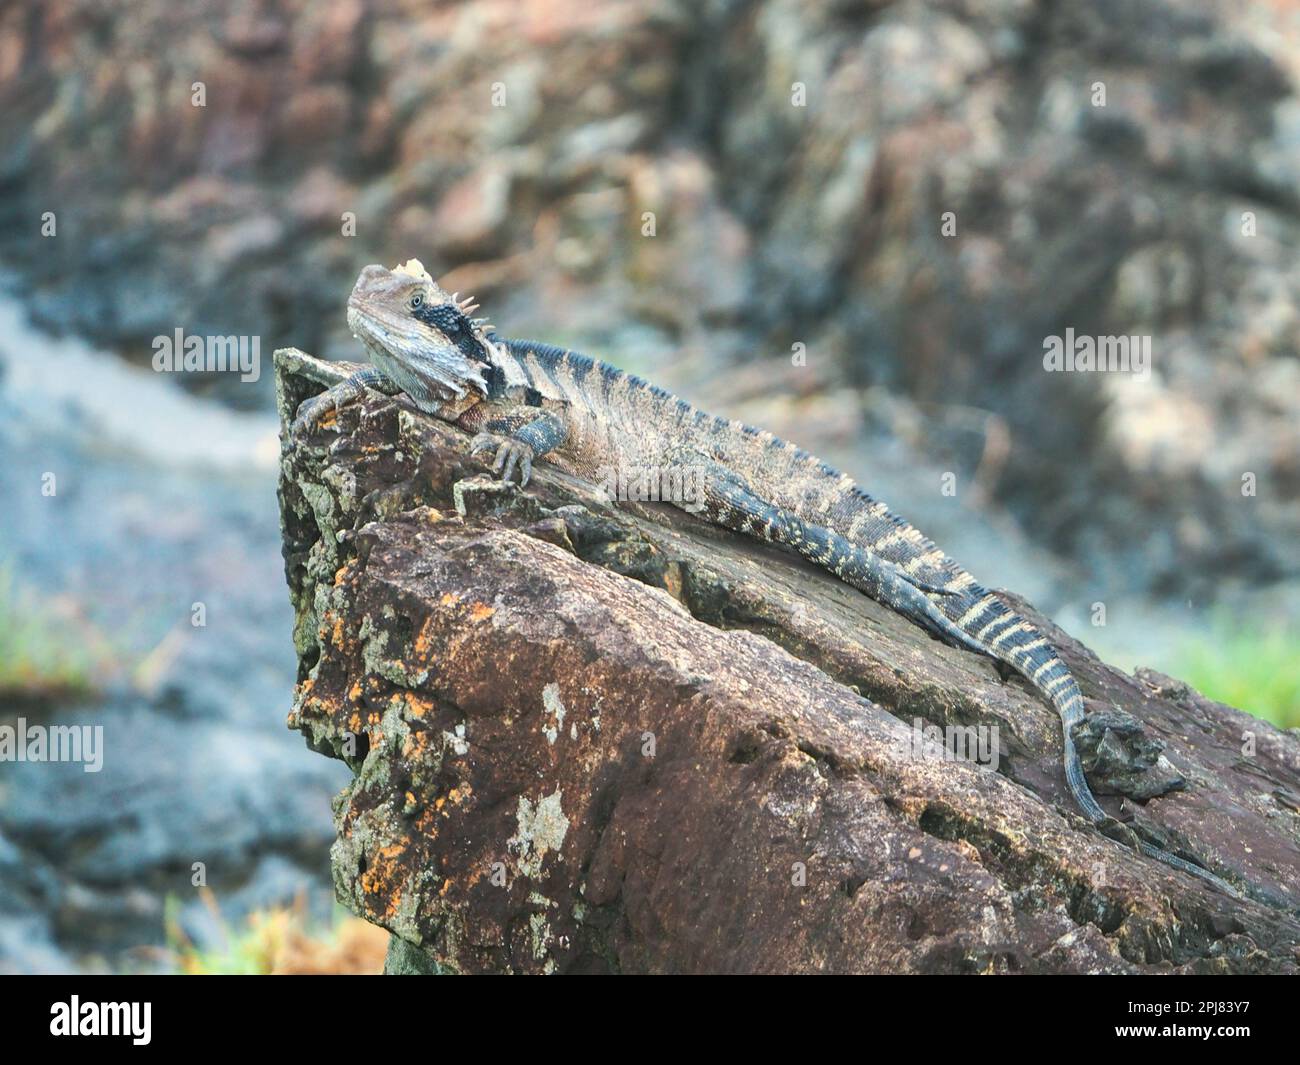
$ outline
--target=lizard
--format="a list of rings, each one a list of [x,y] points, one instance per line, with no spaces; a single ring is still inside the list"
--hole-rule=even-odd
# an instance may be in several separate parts
[[[479,304],[443,290],[415,258],[391,270],[375,264],[364,267],[347,302],[347,322],[371,360],[335,386],[301,403],[289,432],[297,442],[325,415],[373,390],[389,395],[405,393],[419,410],[473,433],[471,455],[490,452],[493,469],[504,482],[527,486],[538,458],[584,480],[606,479],[611,468],[678,473],[676,484],[695,487],[667,500],[721,527],[792,550],[945,642],[994,659],[1020,673],[1055,709],[1061,724],[1064,772],[1070,792],[1085,818],[1106,835],[1239,898],[1238,890],[1211,871],[1151,843],[1103,810],[1085,778],[1073,731],[1085,718],[1083,695],[1076,679],[1048,637],[846,474],[766,430],[707,414],[662,388],[564,347],[500,336],[486,318],[472,317]]]

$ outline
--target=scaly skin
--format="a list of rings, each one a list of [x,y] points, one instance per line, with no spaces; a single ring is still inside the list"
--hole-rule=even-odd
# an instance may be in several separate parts
[[[836,469],[766,431],[708,415],[662,389],[582,355],[544,344],[498,337],[482,319],[469,319],[473,304],[445,294],[415,260],[391,271],[375,265],[363,269],[349,301],[348,322],[370,353],[372,365],[301,406],[292,429],[295,435],[305,432],[322,414],[360,396],[366,388],[407,393],[420,409],[476,433],[471,451],[494,450],[494,467],[507,482],[517,473],[525,486],[537,458],[586,480],[616,484],[615,470],[678,490],[655,495],[731,530],[787,546],[947,642],[993,657],[1017,670],[1055,706],[1062,724],[1065,775],[1074,798],[1090,822],[1148,855],[1236,895],[1236,890],[1213,873],[1144,841],[1103,812],[1086,782],[1071,732],[1084,717],[1083,698],[1073,675],[1044,635],[952,561],[930,541]]]

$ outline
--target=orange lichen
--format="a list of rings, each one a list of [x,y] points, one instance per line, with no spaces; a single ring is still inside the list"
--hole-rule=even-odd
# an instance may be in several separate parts
[[[470,617],[472,621],[478,622],[490,617],[495,613],[495,608],[483,603],[475,603],[470,610]]]
[[[399,862],[405,848],[401,842],[383,847],[369,860],[367,870],[360,876],[360,884],[366,896],[375,898],[381,902],[382,909],[371,908],[382,919],[390,919],[396,915],[401,904],[402,884],[393,882],[399,871]]]
[[[408,717],[422,719],[437,711],[436,703],[431,699],[412,692],[408,692],[404,694]]]
[[[414,649],[417,655],[427,658],[431,644],[430,630],[433,620],[431,617],[425,619],[422,625],[414,640]]]
[[[311,682],[305,682],[295,701],[297,712],[304,714],[326,716],[331,716],[342,709],[335,699],[330,698],[328,693],[320,694],[308,691],[307,685]]]

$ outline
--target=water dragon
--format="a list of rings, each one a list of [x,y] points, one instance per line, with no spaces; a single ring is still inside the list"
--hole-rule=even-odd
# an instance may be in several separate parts
[[[1050,702],[1060,716],[1067,784],[1082,813],[1100,830],[1151,857],[1237,896],[1237,890],[1212,872],[1149,842],[1102,810],[1085,777],[1072,732],[1085,717],[1083,696],[1076,680],[1048,637],[842,472],[769,432],[705,413],[671,393],[606,364],[561,347],[500,336],[485,318],[471,317],[478,305],[440,288],[416,259],[394,269],[371,265],[362,270],[347,304],[348,325],[367,350],[371,363],[299,407],[291,432],[296,440],[326,413],[360,397],[369,388],[391,395],[403,391],[419,409],[474,433],[470,453],[491,452],[495,470],[505,482],[529,483],[534,460],[542,458],[571,475],[595,481],[611,468],[696,471],[697,492],[678,502],[714,524],[791,549],[946,642],[993,658],[1019,672]]]

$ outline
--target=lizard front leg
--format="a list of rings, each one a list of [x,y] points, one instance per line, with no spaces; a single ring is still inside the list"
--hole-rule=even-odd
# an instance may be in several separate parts
[[[358,369],[346,379],[323,392],[306,400],[299,406],[291,428],[291,436],[296,439],[307,431],[331,409],[337,414],[341,407],[363,395],[368,386],[390,395],[400,391],[374,366],[367,365]]]
[[[502,481],[509,482],[517,466],[520,474],[520,487],[526,486],[530,480],[533,461],[560,445],[567,436],[567,428],[562,418],[553,412],[540,410],[535,407],[525,407],[486,422],[483,430],[471,442],[471,455],[496,447],[493,471],[500,473]]]

